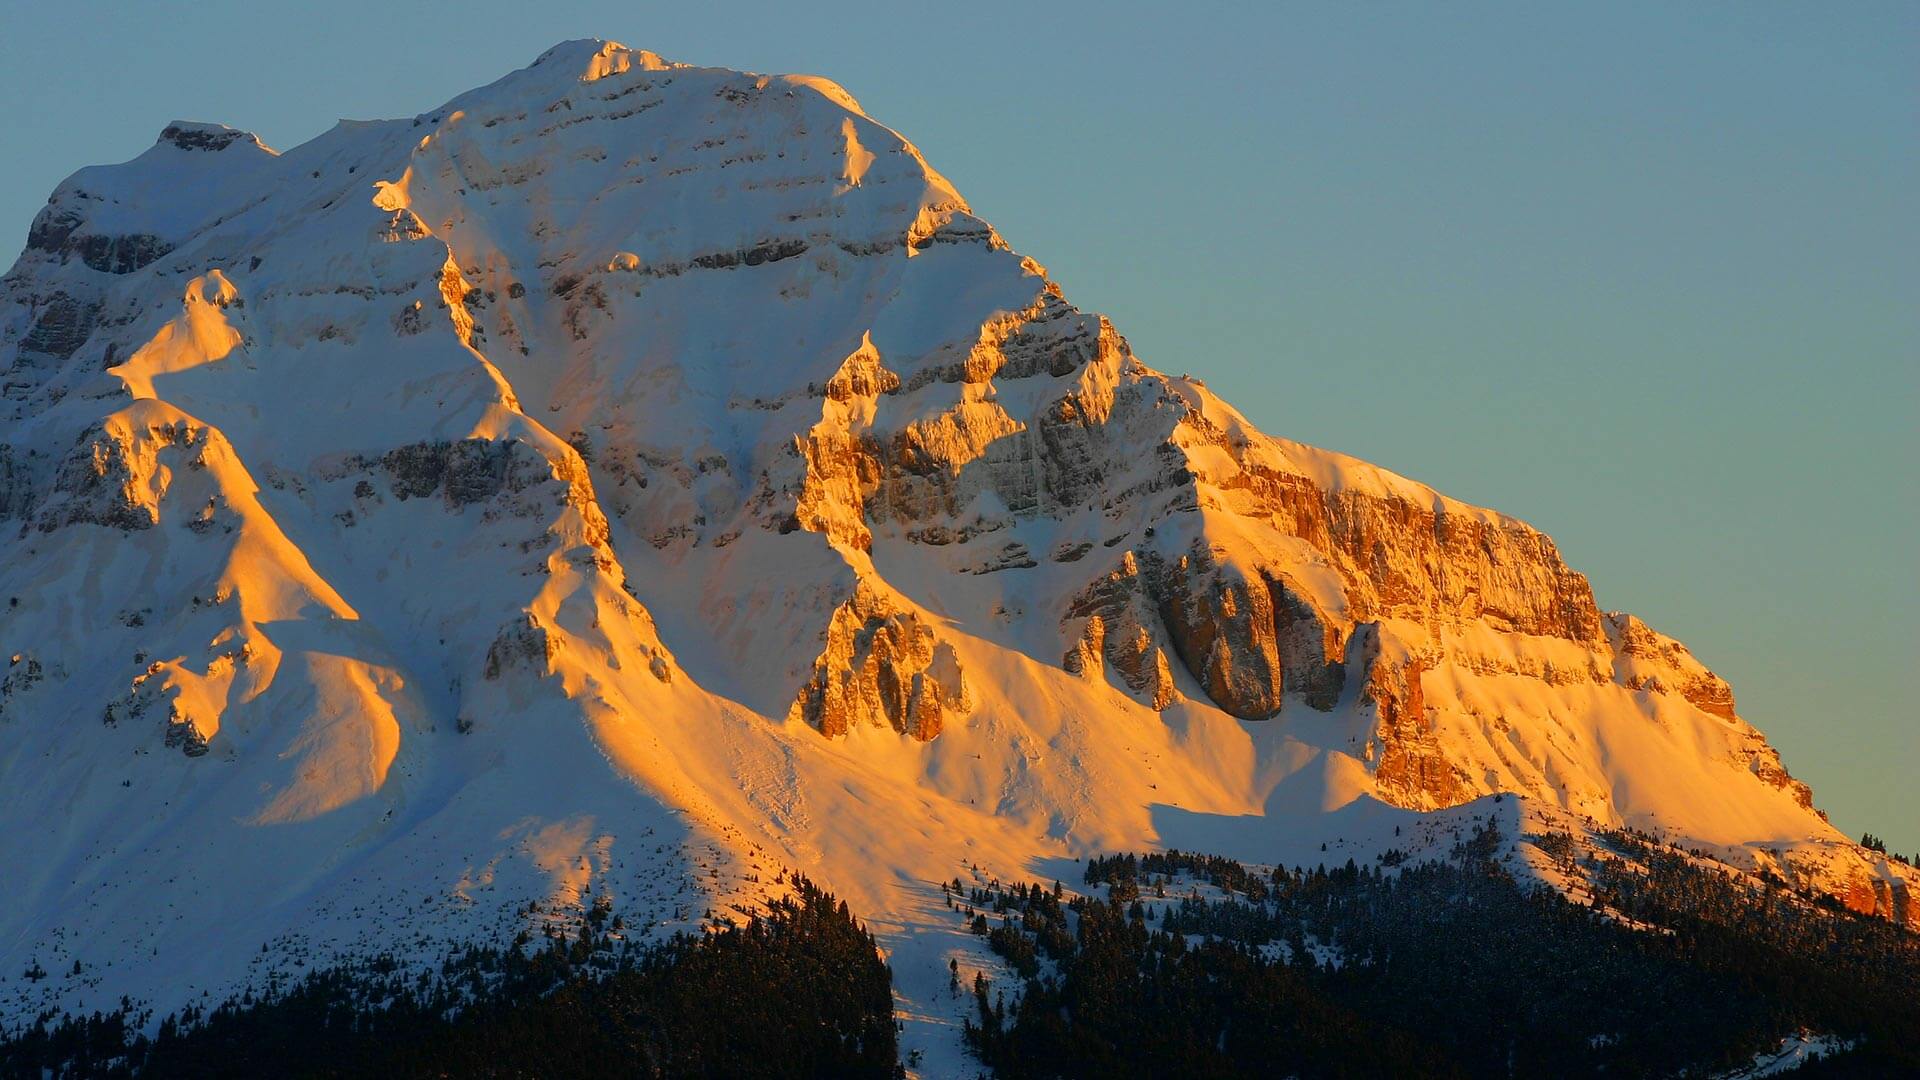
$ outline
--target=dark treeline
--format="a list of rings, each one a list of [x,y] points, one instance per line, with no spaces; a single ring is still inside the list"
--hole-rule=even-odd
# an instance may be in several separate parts
[[[1863,834],[1860,842],[1861,846],[1887,856],[1893,860],[1908,865],[1920,864],[1920,855],[1911,856],[1898,853],[1890,853],[1883,840],[1870,832]]]
[[[167,1017],[152,1038],[129,1032],[141,1019],[128,1012],[41,1024],[0,1044],[0,1076],[197,1077],[662,1076],[893,1077],[899,1074],[889,974],[870,936],[833,897],[798,879],[795,899],[772,903],[766,915],[720,932],[636,947],[607,935],[608,909],[596,907],[575,937],[550,938],[538,948],[473,948],[447,960],[439,973],[411,973],[388,960],[315,972],[284,992]]]
[[[977,1053],[1003,1076],[1614,1076],[1700,1074],[1740,1067],[1802,1029],[1857,1040],[1854,1048],[1801,1075],[1920,1076],[1920,935],[1823,905],[1778,885],[1724,874],[1639,834],[1619,830],[1603,838],[1620,858],[1594,859],[1564,835],[1541,838],[1540,847],[1595,884],[1591,905],[1520,886],[1495,858],[1501,838],[1489,826],[1440,861],[1381,860],[1392,872],[1370,865],[1257,872],[1224,858],[1175,852],[1096,859],[1087,868],[1088,885],[1106,885],[1107,897],[1063,899],[1045,886],[952,887],[980,932],[1023,980],[1016,994],[976,981],[977,1024],[967,1034]],[[1201,899],[1193,879],[1228,891],[1225,899]]]

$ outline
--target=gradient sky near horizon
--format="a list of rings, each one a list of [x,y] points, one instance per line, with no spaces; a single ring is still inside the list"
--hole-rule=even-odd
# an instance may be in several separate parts
[[[1269,432],[1355,454],[1544,528],[1592,582],[1603,608],[1629,610],[1683,641],[1735,686],[1742,715],[1765,731],[1840,828],[1920,853],[1920,422],[1920,4],[1479,4],[880,4],[526,2],[263,4],[78,3],[6,6],[0,23],[0,247],[10,256],[54,185],[79,166],[136,156],[171,118],[229,122],[286,149],[346,118],[410,116],[518,67],[563,38],[605,36],[691,63],[829,75],[918,147],[1017,248],[1043,262],[1079,306],[1108,313],[1150,365],[1199,375]]]

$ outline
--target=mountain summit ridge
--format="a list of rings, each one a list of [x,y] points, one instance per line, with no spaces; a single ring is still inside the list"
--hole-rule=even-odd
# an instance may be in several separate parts
[[[1386,847],[1401,828],[1500,806],[1530,828],[1629,824],[1915,927],[1914,871],[1839,835],[1709,669],[1678,642],[1599,604],[1540,531],[1355,459],[1265,435],[1196,379],[1162,375],[999,235],[912,146],[828,80],[693,67],[586,39],[416,118],[343,124],[283,153],[224,125],[177,122],[133,162],[83,169],[56,188],[0,292],[0,653],[11,658],[0,698],[0,854],[22,897],[0,916],[0,969],[74,972],[0,989],[7,1018],[133,996],[165,1007],[316,957],[389,949],[429,962],[435,946],[547,924],[608,895],[636,926],[679,929],[762,894],[785,865],[827,884],[874,922],[910,1002],[947,966],[915,888],[976,864],[1011,879],[1064,859],[1151,846],[1197,847],[1273,864]]]

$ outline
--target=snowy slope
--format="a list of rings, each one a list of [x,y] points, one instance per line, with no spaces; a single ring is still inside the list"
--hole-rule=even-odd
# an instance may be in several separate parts
[[[1553,815],[1657,830],[1917,925],[1913,871],[1855,846],[1826,823],[1718,679],[1680,645],[1624,615],[1605,613],[1543,534],[1365,463],[1265,435],[1199,383],[1149,369],[1106,319],[1075,310],[1038,264],[1015,253],[908,143],[826,79],[687,67],[609,43],[581,40],[417,118],[348,123],[283,154],[219,125],[177,122],[133,162],[81,170],[57,189],[0,289],[0,728],[0,1019],[143,998],[164,1009],[329,955],[386,947],[428,961],[447,943],[538,924],[608,893],[631,926],[685,927],[753,899],[781,865],[799,868],[849,899],[891,949],[911,1045],[935,1043],[963,1005],[940,1004],[954,934],[934,883],[974,865],[1007,879],[1048,875],[1086,853],[1169,845],[1266,862],[1313,862],[1321,843],[1384,844],[1394,828],[1505,791]]]

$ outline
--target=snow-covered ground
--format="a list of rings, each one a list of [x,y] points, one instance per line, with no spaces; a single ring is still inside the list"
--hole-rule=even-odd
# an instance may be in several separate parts
[[[1751,1066],[1716,1075],[1715,1080],[1751,1080],[1790,1073],[1805,1065],[1831,1055],[1853,1049],[1855,1042],[1832,1035],[1801,1032],[1786,1036],[1776,1050],[1757,1054]]]

